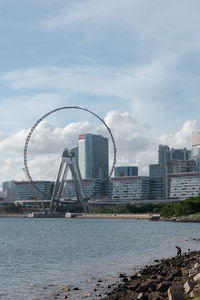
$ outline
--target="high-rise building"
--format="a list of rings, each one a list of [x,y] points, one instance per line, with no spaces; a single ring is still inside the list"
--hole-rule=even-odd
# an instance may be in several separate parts
[[[171,149],[166,145],[159,145],[158,156],[158,163],[162,165],[164,165],[168,163],[169,161],[174,160],[190,160],[191,158],[191,150],[189,150],[186,148],[179,149],[171,148]]]
[[[116,177],[131,176],[138,176],[138,167],[136,166],[118,166],[120,167],[115,167],[114,172],[114,176]]]
[[[159,145],[158,156],[158,164],[164,165],[167,164],[167,163],[170,159],[170,148],[166,145],[162,146],[164,145]]]
[[[152,188],[151,193],[151,198],[153,199],[160,198],[160,199],[169,197],[168,196],[168,192],[167,173],[167,165],[165,164],[150,164],[149,167],[150,183]]]
[[[79,156],[78,158],[79,162],[79,166],[82,178],[84,179],[89,178],[93,178],[106,179],[108,176],[109,169],[108,164],[109,164],[108,153],[108,139],[100,135],[88,134],[82,134],[80,135],[79,136]]]
[[[169,174],[182,173],[196,172],[196,162],[193,160],[191,160],[191,150],[187,150],[187,148],[178,149],[170,148],[166,145],[159,145],[158,156],[158,164],[154,164],[149,166],[151,182],[152,186],[153,185],[151,198],[155,198],[163,195],[164,199],[169,197],[169,185],[168,180]]]
[[[167,166],[167,170],[168,174],[173,173],[181,173],[196,172],[197,170],[196,161],[194,160],[172,160],[168,162]]]
[[[177,149],[171,148],[170,153],[171,157],[170,155],[170,160],[190,160],[191,158],[191,150],[186,149],[188,148]]]
[[[198,131],[196,131],[192,132],[192,158],[196,161],[197,165],[197,170],[200,174],[200,130]]]

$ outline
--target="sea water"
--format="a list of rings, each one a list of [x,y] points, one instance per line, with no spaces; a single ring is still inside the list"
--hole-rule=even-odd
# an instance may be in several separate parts
[[[176,245],[180,246],[184,252],[189,248],[192,250],[199,250],[200,243],[194,241],[193,238],[199,238],[200,234],[199,230],[200,224],[196,223],[184,223],[151,221],[127,219],[62,219],[0,218],[0,299],[12,300],[17,299],[21,300],[36,299],[51,299],[50,294],[58,290],[64,285],[69,285],[72,291],[74,287],[78,287],[82,290],[78,292],[71,293],[70,299],[81,299],[84,293],[94,289],[99,279],[105,280],[106,284],[116,280],[120,272],[133,273],[134,267],[141,266],[153,262],[154,259],[168,257],[176,255]]]

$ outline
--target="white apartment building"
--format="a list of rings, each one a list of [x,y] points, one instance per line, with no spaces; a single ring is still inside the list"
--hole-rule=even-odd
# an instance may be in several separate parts
[[[116,177],[112,178],[112,198],[115,199],[136,200],[145,200],[150,199],[150,178],[147,176],[130,176],[126,177]]]
[[[181,173],[177,174],[170,174],[168,175],[169,181],[169,198],[185,200],[184,199],[191,197],[198,196],[200,192],[200,174],[198,173]]]

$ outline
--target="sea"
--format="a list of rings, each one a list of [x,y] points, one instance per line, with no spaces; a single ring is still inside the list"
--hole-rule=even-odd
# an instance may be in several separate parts
[[[156,259],[171,257],[176,255],[176,245],[180,246],[185,253],[189,247],[192,250],[200,250],[200,243],[194,239],[200,239],[200,223],[187,223],[126,219],[69,219],[61,218],[57,219],[11,218],[0,218],[0,299],[7,300],[29,300],[62,299],[66,296],[70,299],[97,299],[103,297],[112,284],[119,282],[119,273],[133,274],[142,266],[155,263]]]

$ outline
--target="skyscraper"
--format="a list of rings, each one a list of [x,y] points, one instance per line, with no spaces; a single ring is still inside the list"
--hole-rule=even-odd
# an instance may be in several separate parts
[[[138,167],[136,166],[117,166],[119,167],[115,167],[114,172],[115,177],[131,176],[138,176]]]
[[[197,164],[197,171],[200,172],[200,130],[192,132],[192,159],[196,159],[195,160]]]
[[[82,178],[84,179],[87,178],[95,178],[106,179],[108,176],[108,139],[100,135],[88,134],[83,134],[79,135],[79,166]]]
[[[170,161],[175,160],[190,160],[191,158],[191,150],[186,149],[188,148],[177,149],[171,148],[171,149],[166,145],[159,145],[158,156],[158,163],[162,165],[165,165],[169,163]]]
[[[167,164],[170,159],[170,148],[166,145],[162,146],[164,145],[159,145],[158,156],[158,164],[164,165]]]

